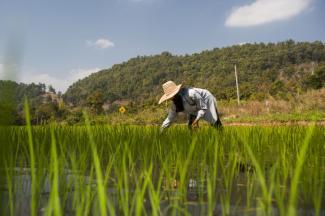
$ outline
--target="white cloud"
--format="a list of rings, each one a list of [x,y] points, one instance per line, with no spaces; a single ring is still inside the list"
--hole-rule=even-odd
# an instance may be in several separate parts
[[[88,46],[97,48],[102,49],[106,49],[112,47],[116,46],[115,45],[113,42],[108,39],[104,38],[100,38],[95,41],[89,41],[91,40],[86,41],[86,43]]]
[[[46,73],[38,74],[32,74],[28,73],[30,74],[24,74],[20,77],[19,82],[28,83],[26,84],[33,83],[43,83],[47,85],[52,85],[56,90],[60,90],[66,86],[67,80],[62,80],[58,78],[52,76]]]
[[[242,27],[255,26],[277,21],[288,19],[300,13],[308,8],[312,0],[255,0],[252,4],[246,5],[240,7],[233,10],[226,20],[225,25],[229,27]]]
[[[240,46],[247,44],[249,43],[247,42],[240,42],[236,44]]]
[[[102,69],[98,68],[93,68],[91,69],[74,69],[69,72],[70,76],[70,80],[73,82],[77,81],[78,80],[86,77],[95,72],[97,72]]]
[[[65,92],[70,85],[71,85],[78,80],[86,77],[95,72],[99,71],[101,69],[97,68],[92,68],[94,69],[74,69],[68,72],[68,76],[64,78],[59,78],[46,73],[36,74],[37,73],[31,74],[32,73],[24,74],[20,77],[19,82],[28,83],[33,83],[31,82],[38,83],[44,83],[47,85],[51,85],[58,91]]]
[[[44,83],[47,85],[51,85],[58,91],[65,92],[69,86],[80,79],[82,79],[86,77],[95,72],[102,70],[99,68],[84,69],[78,68],[80,69],[73,69],[68,72],[68,76],[63,78],[53,76],[47,73],[27,72],[21,74],[18,79],[12,79],[18,82],[29,83]],[[0,63],[0,80],[5,78],[4,69],[4,65]]]

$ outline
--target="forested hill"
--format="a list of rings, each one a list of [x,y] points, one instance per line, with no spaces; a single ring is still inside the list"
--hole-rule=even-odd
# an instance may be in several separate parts
[[[7,124],[21,124],[24,118],[23,114],[24,106],[24,98],[29,98],[30,108],[33,109],[36,107],[40,107],[41,101],[41,97],[45,92],[46,88],[45,84],[40,84],[42,83],[36,84],[32,83],[32,84],[17,83],[13,81],[5,80],[0,80],[0,125]]]
[[[209,89],[219,100],[236,98],[236,93],[234,71],[234,64],[237,64],[241,98],[246,99],[262,99],[267,96],[286,97],[304,91],[308,88],[320,88],[324,85],[325,63],[325,44],[321,42],[296,42],[290,40],[279,43],[271,43],[247,44],[215,49],[190,55],[176,56],[166,52],[152,56],[140,56],[123,63],[115,65],[112,68],[100,71],[71,85],[64,95],[66,101],[75,105],[85,105],[92,95],[99,95],[103,101],[109,103],[119,100],[128,100],[140,105],[156,104],[162,93],[161,84],[168,80],[173,80],[177,83],[182,83],[186,86],[193,86]]]

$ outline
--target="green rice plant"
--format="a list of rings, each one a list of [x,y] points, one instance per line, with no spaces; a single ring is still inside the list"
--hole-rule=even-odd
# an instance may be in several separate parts
[[[148,188],[149,198],[152,210],[151,211],[151,215],[155,216],[162,215],[162,212],[160,208],[161,195],[161,191],[163,176],[163,172],[160,176],[159,180],[158,178],[157,188],[155,187],[153,182],[151,181],[148,182]]]
[[[143,179],[142,185],[138,185],[136,186],[136,190],[134,194],[134,196],[135,202],[134,200],[135,206],[135,215],[138,216],[143,215],[145,211],[144,212],[144,208],[143,204],[145,199],[145,193],[151,180],[151,178],[152,166],[150,166],[148,170],[149,171],[144,172],[144,176],[141,176],[143,177],[139,179]]]
[[[115,171],[117,175],[117,187],[119,198],[119,204],[122,209],[123,214],[125,215],[129,215],[130,214],[129,210],[130,210],[129,204],[130,206],[129,199],[130,201],[129,176],[129,171],[127,168],[127,158],[131,156],[130,155],[128,151],[128,148],[127,143],[124,142],[124,149],[122,157],[122,164],[120,164],[121,168],[117,166]]]
[[[269,208],[270,198],[269,192],[267,188],[266,181],[266,180],[263,173],[258,161],[257,160],[251,149],[249,145],[244,142],[245,147],[254,167],[256,174],[257,179],[259,182],[262,192],[262,199],[263,197],[261,204],[264,211],[266,215],[270,215],[271,213],[271,209]]]
[[[77,208],[77,213],[81,215],[87,215],[91,214],[91,205],[93,198],[92,190],[93,174],[94,176],[93,172],[94,168],[92,167],[90,170],[89,181],[85,188],[85,192],[82,197],[82,202],[79,204],[84,204],[84,208],[80,208],[82,211],[82,209],[84,210],[83,212],[79,211],[79,208]]]
[[[323,165],[317,164],[320,162],[319,161],[315,159],[316,163],[315,164],[315,169],[313,173],[312,184],[312,197],[313,203],[315,210],[315,215],[317,216],[321,215],[322,205],[325,201],[323,200],[324,188],[325,176],[324,171],[325,173],[325,167],[323,162]]]
[[[280,215],[286,215],[286,199],[288,192],[288,187],[285,183],[287,182],[287,178],[283,179],[281,179],[281,175],[278,173],[277,172],[275,178],[274,182],[275,181],[274,196],[279,212]],[[278,169],[281,170],[281,168]],[[280,163],[281,165],[281,162]]]
[[[25,99],[24,108],[25,108],[26,122],[26,126],[28,134],[29,157],[30,161],[31,179],[31,199],[30,208],[31,214],[32,216],[36,215],[37,203],[36,192],[37,194],[37,183],[36,174],[35,159],[34,150],[33,139],[32,130],[30,122],[30,115],[28,103],[27,99]]]
[[[297,156],[297,161],[293,176],[291,183],[289,201],[288,211],[287,216],[292,216],[296,215],[296,206],[298,191],[298,185],[303,166],[306,156],[310,142],[311,138],[315,128],[315,123],[311,125],[313,126],[308,127],[303,144],[300,151]]]
[[[186,177],[189,167],[192,157],[193,154],[197,143],[197,139],[195,136],[192,140],[190,147],[189,145],[189,150],[186,156],[185,162],[177,164],[179,165],[180,175],[179,186],[181,190],[181,195],[184,199],[186,196],[186,191],[187,193],[186,186]]]
[[[223,212],[222,210],[223,215],[228,215],[230,214],[230,210],[231,198],[233,187],[233,183],[236,172],[236,168],[237,160],[236,156],[234,152],[231,152],[228,156],[227,161],[228,159],[228,165],[221,169],[223,172],[224,183],[225,193],[221,193],[224,195],[221,198],[221,204],[223,207]],[[227,168],[227,172],[226,170]]]
[[[213,157],[211,169],[212,170],[207,180],[207,184],[208,202],[208,215],[211,216],[212,216],[215,208],[217,198],[216,191],[217,180],[218,170],[218,158],[219,154],[218,149],[218,144],[220,143],[215,143],[213,146]]]
[[[15,214],[22,211],[17,198],[25,186],[19,175],[21,173],[31,179],[27,184],[34,185],[35,214],[40,214],[46,205],[44,214],[65,215],[100,215],[104,214],[112,215],[213,215],[221,213],[235,215],[254,214],[270,215],[275,214],[288,215],[292,183],[305,139],[310,129],[306,127],[227,127],[220,133],[211,128],[204,127],[190,133],[185,126],[175,126],[161,135],[157,126],[103,126],[90,125],[90,119],[85,126],[58,126],[0,127],[0,141],[8,145],[2,145],[1,161],[6,163],[4,174],[6,185],[2,206],[6,206],[6,214]],[[325,150],[323,145],[324,127],[321,126],[313,129],[305,155],[305,159],[300,171],[296,193],[296,206],[301,206],[297,214],[303,214],[305,210],[320,215],[324,212],[324,178]],[[26,200],[31,209],[33,199]],[[32,172],[31,155],[34,159]],[[192,187],[188,188],[191,180]]]
[[[47,208],[47,212],[46,215],[52,215],[58,216],[62,215],[60,200],[59,191],[59,169],[57,152],[56,145],[56,141],[54,133],[54,129],[52,125],[51,130],[51,167],[50,172],[52,181],[51,194],[50,192],[49,204]]]
[[[10,215],[15,215],[14,206],[14,182],[13,171],[13,167],[11,166],[7,166],[5,163],[5,176],[7,177],[6,181],[8,189],[9,201],[9,209]]]
[[[98,198],[100,209],[100,213],[102,216],[106,216],[107,214],[107,209],[106,205],[107,201],[105,189],[104,187],[103,176],[100,163],[98,156],[96,144],[95,144],[91,128],[90,129],[90,124],[88,116],[86,112],[84,112],[84,114],[86,125],[87,130],[89,137],[89,141],[91,146],[93,159],[94,163],[95,170],[96,174],[97,186]],[[114,212],[110,212],[111,215],[115,215],[115,213]],[[111,210],[111,208],[108,209]]]
[[[245,207],[246,209],[250,209],[252,206],[251,202],[252,198],[252,197],[256,196],[254,194],[254,179],[249,172],[244,173],[246,174],[246,191],[247,189],[246,196],[246,203]]]

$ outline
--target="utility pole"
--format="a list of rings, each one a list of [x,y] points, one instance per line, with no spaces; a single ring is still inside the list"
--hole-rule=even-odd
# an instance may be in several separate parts
[[[234,67],[235,71],[236,84],[237,92],[237,102],[239,106],[240,103],[239,88],[238,81],[237,70],[236,63]]]
[[[312,69],[311,74],[314,75],[314,68],[315,64],[313,60],[312,65]]]

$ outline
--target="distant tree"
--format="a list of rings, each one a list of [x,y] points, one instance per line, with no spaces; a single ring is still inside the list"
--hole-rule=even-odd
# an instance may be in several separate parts
[[[16,106],[17,108],[15,97],[15,93],[17,86],[17,84],[11,81],[5,81],[1,83],[0,84],[0,125],[12,125],[15,123],[16,115]]]
[[[320,67],[319,67],[315,70],[314,74],[309,76],[304,80],[304,84],[306,88],[319,89],[325,86],[325,65],[324,65]]]
[[[147,104],[147,101],[157,100],[162,93],[161,84],[168,80],[173,80],[178,83],[182,83],[187,86],[193,86],[210,89],[219,99],[230,99],[236,97],[236,93],[233,89],[234,85],[233,72],[233,66],[235,62],[239,69],[240,78],[239,81],[244,90],[241,96],[246,100],[259,91],[258,97],[263,98],[263,93],[266,97],[270,91],[274,94],[280,93],[286,95],[288,90],[292,93],[296,91],[295,88],[300,86],[307,75],[305,66],[309,64],[313,61],[320,65],[325,59],[325,48],[323,42],[296,42],[292,40],[288,40],[284,42],[263,44],[265,43],[246,44],[239,46],[234,46],[217,49],[208,50],[190,55],[179,56],[166,52],[152,56],[139,56],[121,64],[115,65],[111,69],[103,70],[77,82],[70,86],[63,97],[67,102],[79,106],[87,105],[87,99],[99,89],[101,90],[103,97],[105,101],[113,102],[118,99],[126,99],[135,102],[135,109],[140,109],[142,105]],[[281,70],[283,73],[283,83],[275,83],[279,76]],[[265,86],[265,88],[259,90],[261,86]]]
[[[56,93],[56,91],[52,85],[49,85],[48,87],[48,91],[52,93]]]
[[[102,107],[104,103],[104,101],[102,92],[98,91],[95,91],[92,95],[88,96],[87,100],[87,104],[91,110],[97,114],[101,113],[103,111]]]
[[[70,111],[70,113],[66,116],[66,120],[65,121],[70,125],[74,125],[81,122],[84,122],[83,114],[81,109],[78,109]]]
[[[283,95],[284,89],[285,91],[285,86],[283,82],[284,81],[278,80],[276,81],[272,84],[272,85],[270,89],[270,94],[274,96],[279,95],[277,96]]]
[[[39,124],[42,123],[47,123],[50,119],[55,117],[58,110],[58,108],[56,104],[54,103],[46,103],[38,106],[36,110],[36,114],[37,122],[35,122]]]
[[[42,92],[45,92],[46,90],[46,85],[42,83],[37,84],[40,86]]]

